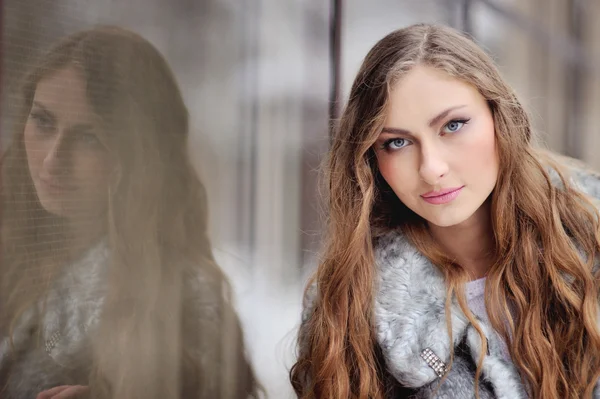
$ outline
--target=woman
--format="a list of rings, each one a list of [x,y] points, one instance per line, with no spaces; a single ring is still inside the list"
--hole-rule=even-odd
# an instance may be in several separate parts
[[[24,81],[21,109],[15,116],[17,132],[2,159],[2,224],[1,303],[0,378],[2,398],[61,398],[83,393],[93,398],[245,398],[256,395],[256,381],[245,355],[240,326],[227,295],[228,281],[215,263],[207,234],[207,200],[203,185],[199,181],[187,157],[188,113],[169,65],[152,45],[137,35],[117,27],[102,27],[70,35],[51,49]]]
[[[300,398],[473,398],[591,398],[600,373],[600,344],[597,263],[600,240],[597,210],[579,189],[597,197],[600,193],[600,178],[583,170],[563,167],[534,147],[529,119],[510,87],[502,79],[490,58],[472,41],[450,28],[420,24],[393,32],[378,42],[366,57],[351,90],[348,102],[338,126],[329,159],[329,236],[321,262],[307,294],[299,342],[299,357],[291,372],[291,380]]]

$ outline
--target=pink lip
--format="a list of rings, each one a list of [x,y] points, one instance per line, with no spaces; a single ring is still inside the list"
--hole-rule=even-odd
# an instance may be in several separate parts
[[[460,186],[462,187],[458,187],[436,191],[431,191],[420,196],[427,202],[433,204],[443,204],[448,203],[454,200],[460,193],[465,186]]]

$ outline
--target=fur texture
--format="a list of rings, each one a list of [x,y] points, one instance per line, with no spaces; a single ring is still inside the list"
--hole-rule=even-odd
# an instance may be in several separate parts
[[[106,242],[102,241],[87,252],[84,256],[64,270],[47,296],[46,312],[42,324],[38,325],[37,312],[41,309],[42,304],[24,314],[13,335],[15,352],[11,351],[8,337],[0,337],[0,383],[5,384],[0,396],[4,399],[33,399],[43,390],[62,385],[87,385],[92,360],[90,336],[100,319],[106,284],[106,275],[109,259],[109,250]],[[223,323],[223,314],[226,303],[220,290],[220,285],[209,277],[199,274],[186,279],[184,289],[184,312],[186,316],[182,327],[187,332],[186,350],[197,360],[202,370],[222,367],[222,357],[223,331],[233,331],[233,326],[226,327]],[[202,398],[220,398],[220,380],[202,381]],[[38,343],[33,334],[41,329],[41,339]],[[239,398],[248,396],[240,394]]]
[[[426,258],[400,232],[390,232],[375,242],[375,259],[378,270],[374,308],[376,334],[388,371],[402,386],[414,390],[416,399],[470,399],[474,397],[475,368],[481,351],[480,339],[475,329],[468,321],[455,299],[451,307],[452,329],[452,342],[447,332],[445,306],[446,292],[443,274]],[[527,394],[519,373],[515,366],[503,358],[500,345],[502,338],[487,324],[479,320],[488,342],[488,352],[484,358],[479,390],[481,399],[526,399]],[[596,200],[600,199],[600,175],[584,168],[578,162],[560,157],[559,161],[576,187]],[[421,352],[428,347],[447,364],[453,348],[455,355],[453,366],[443,381],[421,357]],[[308,319],[317,295],[316,287],[312,286],[307,290],[304,304],[303,321]],[[300,333],[300,351],[306,341],[301,326]],[[594,398],[600,399],[600,390],[597,386]],[[553,173],[554,184],[559,184],[558,175]]]
[[[376,327],[378,342],[382,349],[388,370],[401,385],[412,388],[420,388],[419,397],[430,398],[441,381],[434,371],[421,357],[421,352],[428,347],[444,361],[449,361],[451,349],[457,349],[461,343],[467,347],[466,351],[455,350],[456,358],[452,369],[438,391],[436,398],[472,398],[474,394],[474,372],[467,364],[476,364],[481,348],[478,336],[455,300],[452,305],[451,310],[453,332],[452,343],[448,336],[446,327],[445,302],[446,294],[443,276],[436,267],[410,244],[402,234],[390,233],[377,242],[376,259],[379,270],[379,278],[375,304]],[[482,378],[491,385],[491,390],[481,383],[482,398],[487,397],[502,399],[517,399],[526,398],[519,374],[515,367],[504,360],[500,347],[500,337],[488,326],[482,323],[489,345],[489,354],[484,358]]]
[[[37,307],[26,312],[22,320],[16,327],[13,338],[17,356],[15,361],[11,361],[12,356],[8,337],[4,337],[0,344],[0,371],[3,378],[7,383],[1,396],[8,398],[35,398],[39,392],[55,386],[85,383],[86,373],[85,363],[80,363],[90,355],[85,353],[89,347],[86,343],[88,329],[97,323],[102,305],[103,276],[108,258],[108,251],[105,242],[101,242],[90,250],[79,260],[68,267],[49,293],[46,304],[46,314],[42,327],[41,342],[36,342],[34,335],[38,328],[37,321],[37,312],[41,311],[43,304],[39,303]]]

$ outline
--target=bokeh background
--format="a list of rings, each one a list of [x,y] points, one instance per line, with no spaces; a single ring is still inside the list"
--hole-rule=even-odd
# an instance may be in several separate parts
[[[303,286],[318,257],[322,221],[318,169],[329,144],[330,128],[339,112],[363,57],[374,43],[390,31],[418,22],[445,23],[468,32],[493,55],[504,75],[527,106],[541,140],[548,148],[583,160],[600,170],[600,31],[600,0],[54,0],[2,0],[1,76],[2,144],[8,140],[10,123],[6,111],[19,78],[39,52],[64,35],[98,24],[112,24],[132,29],[150,40],[166,56],[183,90],[192,120],[189,154],[209,191],[212,241],[219,261],[233,281],[237,306],[258,376],[272,398],[293,397],[286,375],[293,361],[295,330],[298,324]]]

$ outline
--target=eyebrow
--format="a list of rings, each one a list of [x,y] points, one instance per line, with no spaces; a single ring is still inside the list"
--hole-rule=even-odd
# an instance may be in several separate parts
[[[42,111],[45,115],[54,120],[56,119],[55,115],[46,107],[42,104],[36,101],[34,101],[33,104],[34,105]]]
[[[428,124],[431,127],[435,126],[442,120],[451,112],[457,109],[463,108],[467,105],[458,105],[456,106],[450,107],[446,109],[440,113],[436,116],[432,118]],[[399,128],[385,127],[382,129],[382,133],[403,134],[410,134],[409,130]]]

